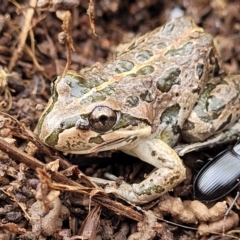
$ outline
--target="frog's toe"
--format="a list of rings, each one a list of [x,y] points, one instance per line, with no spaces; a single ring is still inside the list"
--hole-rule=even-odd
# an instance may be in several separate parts
[[[107,192],[105,193],[111,193],[118,197],[119,198],[124,199],[125,201],[137,204],[143,204],[149,202],[140,198],[142,197],[139,196],[135,193],[132,185],[125,183],[123,183],[119,186],[118,187],[116,183],[113,183],[108,185],[103,189]]]

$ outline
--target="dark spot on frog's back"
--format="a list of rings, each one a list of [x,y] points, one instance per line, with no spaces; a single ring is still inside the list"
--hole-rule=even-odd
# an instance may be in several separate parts
[[[198,63],[196,67],[196,74],[199,79],[201,79],[201,78],[203,74],[204,69],[204,65],[202,63]]]
[[[159,49],[159,50],[164,48],[168,46],[167,45],[166,43],[160,43],[156,45],[157,49]]]
[[[64,82],[70,87],[71,91],[71,96],[76,97],[80,97],[82,96],[90,90],[86,84],[86,80],[83,78],[79,76],[75,76],[68,74],[64,77]]]
[[[156,84],[158,90],[160,90],[162,92],[168,92],[174,84],[180,84],[181,80],[179,77],[181,70],[179,68],[175,67],[173,68],[171,68],[165,71],[163,75],[159,78]]]
[[[129,96],[126,98],[126,102],[130,108],[136,107],[139,103],[139,98],[136,96]]]
[[[136,72],[137,76],[142,75],[148,75],[154,72],[154,70],[155,70],[153,66],[149,65],[141,68]]]
[[[118,82],[114,82],[104,87],[101,91],[97,91],[93,92],[92,93],[91,95],[84,98],[80,101],[80,104],[86,104],[88,102],[92,102],[92,103],[96,102],[105,101],[107,97],[115,93],[115,89],[118,84]]]
[[[125,72],[131,71],[134,66],[133,62],[125,60],[119,60],[116,66],[115,72],[119,74]]]
[[[178,117],[180,109],[180,105],[178,104],[174,104],[176,105],[173,105],[165,109],[165,110],[162,114],[160,118],[161,123],[164,122],[167,124],[173,125],[177,125]]]
[[[153,101],[153,98],[151,94],[148,90],[143,90],[140,95],[140,98],[141,100],[149,103]]]
[[[71,96],[78,98],[82,97],[85,94],[89,91],[94,87],[96,87],[107,81],[107,80],[104,79],[97,75],[91,78],[92,79],[87,79],[87,80],[79,75],[75,74],[67,74],[64,78],[64,82],[70,87],[71,91]]]
[[[194,44],[191,42],[189,42],[187,43],[181,47],[179,48],[171,47],[165,54],[166,57],[171,57],[179,55],[182,56],[186,56],[192,54],[192,53],[194,49]]]
[[[136,56],[136,59],[140,62],[144,62],[151,58],[153,56],[153,52],[152,52],[148,50],[144,50],[139,52],[138,52]]]

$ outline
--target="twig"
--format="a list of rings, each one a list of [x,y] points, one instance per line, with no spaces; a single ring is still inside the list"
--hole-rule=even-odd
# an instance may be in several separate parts
[[[0,137],[0,150],[1,150],[6,153],[12,158],[16,161],[19,162],[23,163],[35,171],[37,168],[44,169],[46,165],[35,158],[21,151],[17,148],[8,143]],[[143,215],[132,209],[117,202],[113,201],[103,194],[99,195],[98,193],[98,195],[94,195],[92,196],[92,200],[107,208],[112,210],[118,214],[120,214],[137,221],[143,221]],[[91,195],[91,188],[88,188],[66,177],[62,174],[58,172],[52,172],[51,175],[51,179],[58,183],[61,183],[72,186],[76,186],[82,189],[86,194]]]
[[[9,72],[11,72],[14,67],[15,67],[16,63],[21,55],[27,38],[29,30],[32,28],[31,24],[34,13],[34,8],[36,7],[37,1],[38,0],[30,0],[29,7],[26,11],[24,25],[21,32],[19,37],[19,41],[17,49],[15,50],[14,51],[8,66]]]

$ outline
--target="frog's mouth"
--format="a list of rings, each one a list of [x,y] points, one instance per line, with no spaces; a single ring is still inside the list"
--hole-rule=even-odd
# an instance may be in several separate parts
[[[131,144],[132,144],[138,140],[138,137],[136,136],[129,136],[125,138],[120,138],[115,140],[109,141],[107,141],[102,144],[91,149],[91,151],[96,152],[98,152],[117,149],[121,149],[121,147]]]
[[[98,134],[100,133],[86,131],[86,132],[82,131],[78,132],[75,128],[71,128],[64,131],[58,135],[58,140],[55,145],[50,146],[58,150],[66,153],[77,154],[91,154],[104,151],[115,150],[121,150],[134,148],[141,139],[146,138],[151,134],[151,127],[143,124],[134,127],[130,127],[127,129],[120,129],[103,134]]]

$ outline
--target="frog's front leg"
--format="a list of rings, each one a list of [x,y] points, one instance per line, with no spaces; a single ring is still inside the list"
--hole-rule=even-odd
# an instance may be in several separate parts
[[[131,148],[131,146],[125,147],[122,151],[127,153],[127,154],[135,156],[148,163],[154,166],[158,169],[140,183],[131,185],[126,183],[122,183],[119,187],[114,187],[110,185],[105,188],[106,192],[115,194],[117,196],[133,203],[140,204],[146,203],[157,198],[170,190],[171,190],[185,179],[186,172],[184,167],[182,161],[171,147],[162,141],[158,139],[145,139],[140,141],[137,145]]]

